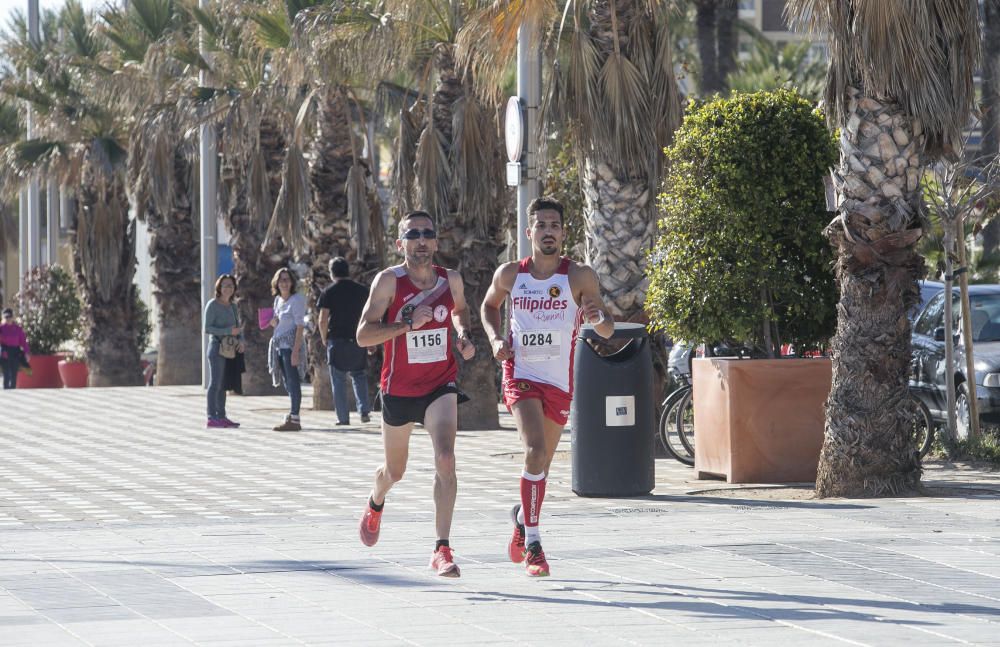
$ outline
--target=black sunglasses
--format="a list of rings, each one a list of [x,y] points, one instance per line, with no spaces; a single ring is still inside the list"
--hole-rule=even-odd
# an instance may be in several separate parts
[[[431,229],[407,229],[402,233],[402,238],[406,240],[416,240],[422,237],[425,239],[436,239],[437,235],[435,230]]]

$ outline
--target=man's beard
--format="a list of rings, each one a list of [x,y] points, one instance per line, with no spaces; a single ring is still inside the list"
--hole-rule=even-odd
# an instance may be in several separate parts
[[[419,252],[419,257],[416,252],[412,255],[406,256],[407,262],[415,266],[421,266],[428,265],[432,263],[433,256],[430,252]]]
[[[554,243],[542,243],[540,250],[543,254],[549,256],[553,255],[558,254],[559,250],[559,246]]]

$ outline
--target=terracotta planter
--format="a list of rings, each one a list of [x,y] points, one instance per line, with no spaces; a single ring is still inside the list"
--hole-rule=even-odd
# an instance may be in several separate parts
[[[17,389],[42,388],[61,388],[62,384],[58,369],[58,363],[65,356],[56,354],[54,355],[30,355],[30,362],[32,375],[27,375],[24,369],[19,372],[17,378]]]
[[[823,440],[825,415],[824,405],[832,384],[832,367],[829,359],[738,360],[734,359],[704,358],[693,361],[694,424],[695,428],[695,470],[698,477],[723,476],[731,483],[775,483],[815,481],[818,462]]]
[[[61,380],[65,388],[79,388],[86,387],[89,373],[86,363],[82,361],[61,360],[58,364],[58,369]]]

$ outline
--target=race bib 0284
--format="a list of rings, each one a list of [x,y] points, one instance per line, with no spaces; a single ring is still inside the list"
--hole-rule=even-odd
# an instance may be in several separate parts
[[[531,330],[516,333],[517,358],[527,362],[547,361],[560,358],[561,354],[561,330]]]

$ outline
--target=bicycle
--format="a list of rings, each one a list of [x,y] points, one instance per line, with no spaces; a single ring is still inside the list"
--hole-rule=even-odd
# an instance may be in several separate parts
[[[662,403],[662,410],[658,425],[658,436],[662,445],[669,455],[683,464],[693,467],[694,459],[693,413],[691,393],[691,386],[686,379],[682,378],[680,387],[668,395]]]

